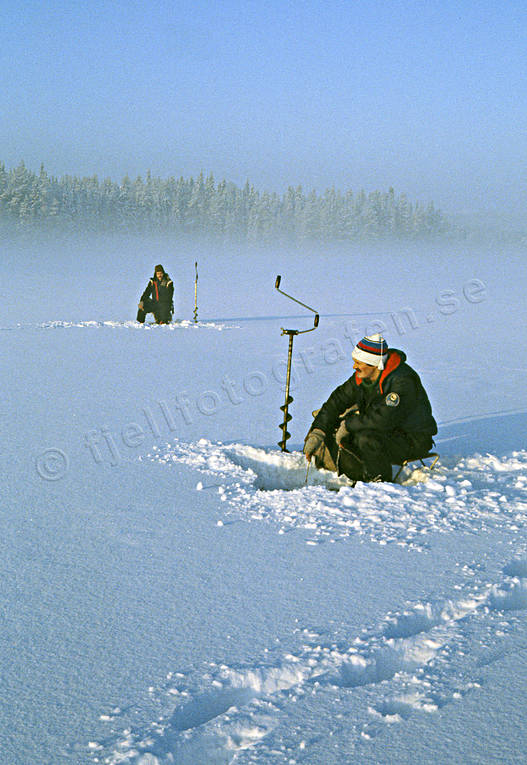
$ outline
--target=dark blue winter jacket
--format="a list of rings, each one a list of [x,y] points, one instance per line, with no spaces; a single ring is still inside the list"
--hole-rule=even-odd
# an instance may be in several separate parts
[[[342,414],[349,409],[353,409],[344,417],[347,430],[351,433],[366,429],[387,432],[399,431],[412,434],[426,434],[432,436],[437,433],[437,426],[433,417],[429,399],[418,375],[406,362],[406,354],[402,351],[390,348],[385,367],[374,386],[366,384],[355,374],[340,386],[336,388],[320,409],[310,429],[318,428],[328,435],[334,431],[340,423]]]

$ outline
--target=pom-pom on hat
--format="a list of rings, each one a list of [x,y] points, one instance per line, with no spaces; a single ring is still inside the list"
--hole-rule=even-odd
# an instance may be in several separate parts
[[[374,335],[364,337],[355,347],[352,353],[352,358],[357,361],[376,367],[382,371],[387,358],[388,345],[383,337],[379,333]]]

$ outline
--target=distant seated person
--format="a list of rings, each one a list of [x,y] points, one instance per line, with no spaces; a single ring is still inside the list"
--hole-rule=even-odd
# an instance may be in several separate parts
[[[389,349],[382,335],[376,334],[364,338],[355,347],[352,353],[354,374],[334,391],[318,411],[313,413],[315,418],[305,440],[304,453],[309,462],[314,456],[316,466],[347,475],[352,481],[392,481],[392,465],[400,465],[406,460],[418,459],[427,455],[433,445],[433,436],[438,432],[426,392],[417,373],[407,363],[404,351]]]
[[[157,324],[167,324],[171,322],[174,308],[173,304],[174,284],[161,264],[155,266],[154,275],[149,281],[140,299],[137,315],[137,321],[144,324],[147,313],[153,313]]]

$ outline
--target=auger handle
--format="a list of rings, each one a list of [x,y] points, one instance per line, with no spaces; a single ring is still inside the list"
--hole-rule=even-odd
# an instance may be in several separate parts
[[[287,297],[308,310],[315,314],[314,321],[314,327],[308,330],[297,331],[297,334],[300,334],[311,331],[319,326],[319,315],[317,311],[280,289],[281,275],[277,275],[275,282],[275,288],[283,295]],[[283,333],[287,332],[283,329]]]

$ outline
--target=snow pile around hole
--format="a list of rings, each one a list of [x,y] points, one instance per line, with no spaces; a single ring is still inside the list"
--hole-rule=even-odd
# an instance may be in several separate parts
[[[213,329],[219,331],[231,329],[237,329],[234,325],[221,322],[205,322],[201,321],[195,322],[188,320],[175,320],[169,324],[165,324],[159,325],[151,321],[142,324],[134,320],[122,321],[114,321],[110,320],[104,321],[89,320],[85,321],[70,321],[55,320],[38,323],[37,325],[27,325],[17,324],[18,329],[30,328],[45,329],[63,329],[78,328],[101,329],[132,329],[142,331],[152,330],[161,331],[171,331],[183,329]]]
[[[354,534],[363,535],[380,544],[393,543],[423,549],[427,546],[427,536],[435,532],[504,528],[515,529],[519,524],[527,522],[527,451],[521,451],[500,459],[489,455],[453,460],[450,465],[439,465],[432,471],[420,467],[405,474],[404,485],[385,483],[357,483],[354,488],[345,477],[312,467],[307,471],[305,458],[300,452],[288,453],[246,445],[217,443],[202,439],[196,442],[174,441],[163,449],[156,447],[146,458],[168,466],[183,463],[210,477],[197,482],[197,490],[214,490],[220,493],[226,516],[278,523],[282,532],[295,527],[309,530],[308,544],[332,541]]]

